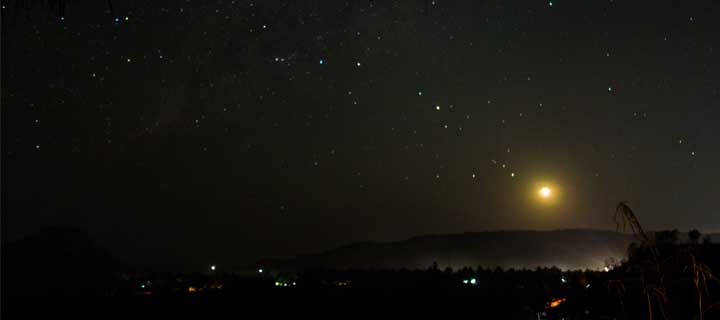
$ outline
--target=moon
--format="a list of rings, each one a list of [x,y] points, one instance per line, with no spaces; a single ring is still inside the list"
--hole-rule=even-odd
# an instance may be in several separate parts
[[[546,186],[543,186],[539,191],[540,196],[544,198],[547,198],[551,196],[552,194],[552,189]]]

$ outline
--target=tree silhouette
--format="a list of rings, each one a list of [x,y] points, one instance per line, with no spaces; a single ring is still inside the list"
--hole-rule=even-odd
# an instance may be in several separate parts
[[[693,229],[688,232],[688,239],[691,244],[698,244],[701,236],[701,234],[698,230],[694,229]]]
[[[675,244],[677,242],[679,231],[676,229],[672,230],[659,231],[655,233],[655,240],[657,245],[660,246],[666,246]]]
[[[705,235],[703,238],[703,245],[710,245],[712,243],[712,239],[710,235]]]

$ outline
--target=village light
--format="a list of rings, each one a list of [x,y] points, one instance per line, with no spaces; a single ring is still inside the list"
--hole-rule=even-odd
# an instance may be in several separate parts
[[[555,308],[559,306],[561,304],[566,301],[566,298],[557,298],[559,299],[554,299],[549,303],[549,307],[551,308]]]

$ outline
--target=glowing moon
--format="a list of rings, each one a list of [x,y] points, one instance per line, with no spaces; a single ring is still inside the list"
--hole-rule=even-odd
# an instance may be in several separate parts
[[[552,193],[552,191],[549,187],[545,186],[546,187],[542,187],[539,191],[539,193],[542,197],[546,198],[550,197]]]

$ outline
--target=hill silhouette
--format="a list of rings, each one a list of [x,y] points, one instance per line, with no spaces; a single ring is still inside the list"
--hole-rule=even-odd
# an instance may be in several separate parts
[[[114,259],[106,252],[97,246],[86,231],[70,227],[53,227],[23,239],[18,240],[3,246],[2,255],[2,282],[3,295],[20,296],[73,295],[101,295],[112,288],[115,277],[115,272],[127,270],[126,266]]]
[[[626,234],[609,231],[586,229],[571,229],[551,231],[499,231],[471,232],[456,234],[421,236],[402,241],[385,243],[369,242],[355,243],[317,254],[300,256],[288,259],[265,259],[259,263],[259,267],[267,267],[285,271],[294,271],[319,268],[324,269],[352,269],[405,268],[412,269],[429,267],[435,262],[442,268],[449,267],[456,268],[469,267],[500,268],[530,269],[555,266],[562,269],[602,269],[610,258],[620,261],[625,255],[632,238]]]

